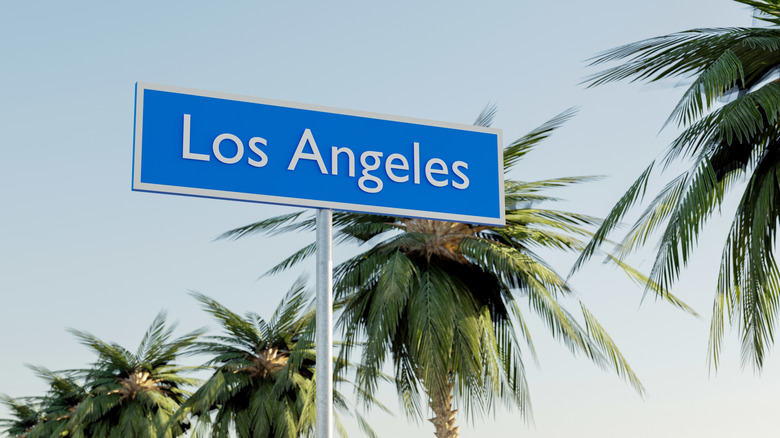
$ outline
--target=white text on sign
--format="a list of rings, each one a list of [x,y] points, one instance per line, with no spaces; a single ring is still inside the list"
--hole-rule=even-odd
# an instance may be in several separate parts
[[[466,189],[470,182],[463,170],[468,170],[468,163],[461,161],[455,161],[450,165],[440,158],[431,158],[421,167],[419,143],[414,141],[411,161],[401,153],[393,153],[388,155],[382,167],[383,153],[378,151],[365,151],[358,157],[362,169],[358,183],[359,189],[367,193],[378,193],[384,188],[384,180],[371,173],[384,167],[384,172],[393,183],[405,183],[412,180],[413,184],[421,184],[421,170],[423,170],[426,181],[434,187],[444,187],[450,185],[457,189]],[[346,160],[346,175],[355,178],[356,158],[354,152],[348,147],[331,146],[331,168],[329,172],[324,160],[311,130],[307,128],[301,136],[292,158],[287,167],[287,171],[295,171],[300,160],[309,160],[315,162],[322,174],[339,175],[339,164]],[[212,143],[212,152],[218,161],[228,165],[240,162],[245,154],[244,144],[240,138],[230,133],[224,133],[217,136]],[[251,166],[259,168],[266,166],[269,162],[268,156],[259,146],[269,146],[266,139],[256,136],[250,138],[247,143],[252,155],[247,155],[247,161]],[[184,114],[183,127],[182,159],[209,161],[212,155],[192,152],[190,142],[191,114]],[[232,142],[235,150],[231,157],[224,155],[221,146],[226,141]]]

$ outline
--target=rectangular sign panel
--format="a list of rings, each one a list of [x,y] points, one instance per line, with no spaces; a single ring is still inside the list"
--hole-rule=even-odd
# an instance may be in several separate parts
[[[496,129],[429,121],[239,96],[138,83],[136,89],[133,190],[250,201],[492,225],[504,225],[503,157],[501,131]]]

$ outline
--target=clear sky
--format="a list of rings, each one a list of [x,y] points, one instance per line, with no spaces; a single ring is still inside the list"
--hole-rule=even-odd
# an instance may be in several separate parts
[[[277,206],[130,192],[134,83],[139,81],[459,123],[471,123],[488,101],[499,104],[494,126],[503,129],[507,143],[572,105],[580,107],[579,115],[516,168],[513,178],[528,180],[573,175],[604,175],[603,180],[560,192],[563,208],[602,217],[643,168],[663,151],[675,131],[658,132],[683,90],[674,81],[656,85],[618,84],[587,90],[579,82],[594,71],[585,60],[603,50],[639,39],[696,27],[751,26],[751,11],[728,0],[664,0],[637,3],[612,0],[541,2],[495,1],[400,1],[380,3],[360,1],[226,2],[185,1],[87,2],[0,2],[0,139],[0,392],[13,396],[38,395],[46,389],[23,364],[28,363],[55,369],[83,367],[94,358],[64,330],[69,326],[133,348],[159,309],[168,309],[170,319],[180,321],[181,332],[210,324],[186,291],[202,291],[241,313],[249,309],[268,315],[292,281],[304,270],[313,274],[313,263],[287,274],[258,280],[260,274],[314,236],[256,237],[235,242],[212,241],[220,232],[290,210]],[[534,412],[533,425],[501,406],[494,416],[461,425],[462,436],[587,437],[707,437],[766,436],[776,429],[780,364],[773,353],[761,374],[740,366],[738,334],[730,330],[721,367],[713,374],[707,367],[707,335],[718,262],[728,222],[715,220],[702,237],[696,256],[674,291],[703,315],[698,320],[650,298],[614,269],[595,261],[571,280],[578,293],[612,335],[648,389],[644,400],[618,377],[570,354],[537,323],[532,326],[540,363],[529,370]],[[433,426],[378,414],[369,417],[382,436],[430,437]],[[552,264],[565,274],[573,256],[550,255]],[[653,259],[647,251],[632,261],[647,270]],[[395,396],[388,387],[381,396],[396,409]],[[356,249],[342,248],[335,251],[337,262]]]

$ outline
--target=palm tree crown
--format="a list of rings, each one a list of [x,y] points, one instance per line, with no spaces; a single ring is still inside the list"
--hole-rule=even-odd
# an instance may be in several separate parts
[[[192,294],[221,325],[226,334],[212,337],[198,344],[198,351],[211,357],[209,364],[218,366],[214,373],[179,410],[178,417],[189,414],[197,417],[200,424],[199,430],[210,431],[210,437],[228,437],[234,429],[240,437],[297,437],[304,399],[297,397],[301,385],[312,378],[314,361],[312,355],[298,354],[293,365],[291,356],[296,347],[296,341],[313,317],[310,313],[301,317],[299,313],[303,304],[303,289],[298,285],[277,310],[269,323],[254,312],[241,317],[207,296],[197,293]]]
[[[774,256],[776,229],[780,215],[780,80],[777,74],[780,63],[780,6],[773,0],[735,0],[756,8],[771,27],[764,28],[696,29],[636,42],[607,51],[594,59],[594,65],[621,60],[625,62],[595,75],[588,81],[593,86],[624,79],[655,81],[677,76],[693,78],[693,82],[672,112],[667,123],[676,123],[685,129],[668,148],[662,164],[664,168],[673,161],[690,160],[690,168],[673,179],[649,204],[623,240],[620,254],[624,256],[644,244],[654,231],[663,229],[650,279],[661,288],[669,289],[691,257],[701,229],[716,209],[720,212],[725,192],[739,187],[742,192],[722,253],[710,333],[710,358],[717,367],[724,323],[728,320],[737,325],[742,334],[743,362],[752,361],[756,367],[761,368],[768,347],[772,342],[780,292],[780,276]],[[578,261],[578,267],[619,223],[632,206],[642,198],[656,163],[652,162],[614,207]]]
[[[316,362],[314,347],[314,311],[307,308],[310,298],[302,281],[297,281],[289,291],[268,321],[252,312],[241,317],[213,299],[199,293],[192,294],[209,314],[219,322],[225,334],[211,337],[197,345],[197,352],[211,357],[208,364],[217,368],[212,375],[180,408],[173,420],[177,421],[187,415],[197,417],[199,436],[222,438],[237,436],[241,438],[271,437],[278,438],[291,438],[313,436],[315,423],[316,379]],[[348,412],[348,402],[339,392],[334,393],[334,407]],[[355,412],[361,427],[372,437],[374,433],[359,413]],[[345,429],[336,416],[339,432],[345,437]]]
[[[44,416],[39,405],[34,398],[13,398],[6,395],[1,395],[0,400],[8,409],[14,418],[6,418],[0,419],[0,423],[8,436],[14,438],[27,438],[31,432],[42,424],[44,420]]]
[[[202,331],[194,331],[176,339],[172,339],[174,327],[165,327],[165,313],[161,312],[154,320],[144,336],[136,352],[132,353],[118,344],[105,342],[88,333],[72,330],[75,336],[85,345],[98,354],[98,359],[91,368],[81,371],[89,394],[74,410],[67,424],[69,435],[76,436],[118,438],[170,438],[182,435],[189,426],[186,422],[169,423],[169,419],[189,394],[183,387],[200,383],[197,379],[184,377],[183,373],[198,367],[185,367],[176,365],[177,358],[188,352]]]
[[[37,375],[48,383],[49,389],[44,396],[19,399],[3,396],[2,401],[11,409],[15,416],[15,420],[2,419],[0,422],[7,423],[6,432],[12,437],[22,436],[26,438],[48,438],[54,436],[62,436],[67,429],[66,427],[69,419],[78,406],[87,396],[85,389],[78,383],[75,372],[53,372],[41,367],[29,366]]]

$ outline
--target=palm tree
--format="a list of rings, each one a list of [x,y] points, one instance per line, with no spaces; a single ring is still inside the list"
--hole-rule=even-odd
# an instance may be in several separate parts
[[[198,343],[197,351],[211,357],[209,364],[217,367],[212,375],[180,408],[173,420],[184,418],[187,414],[198,418],[197,431],[214,438],[227,438],[236,433],[239,438],[269,437],[280,438],[293,438],[314,435],[316,362],[314,354],[313,334],[314,312],[305,308],[309,298],[301,280],[294,284],[268,321],[253,312],[241,317],[211,298],[199,293],[191,293],[222,327],[224,335],[210,337],[207,341]],[[334,396],[334,405],[346,411],[348,406],[345,398],[337,392]],[[360,426],[371,436],[375,435],[363,418],[356,413]],[[337,417],[337,424],[342,436],[346,434]]]
[[[203,331],[194,331],[172,340],[174,327],[166,327],[164,312],[160,312],[149,327],[135,353],[129,351],[118,344],[105,342],[86,332],[71,330],[81,343],[98,354],[98,359],[91,368],[81,371],[88,395],[73,411],[67,423],[68,436],[81,437],[134,438],[170,438],[182,435],[189,426],[186,422],[168,423],[170,418],[189,394],[183,387],[189,385],[196,385],[199,381],[193,378],[183,377],[183,373],[194,368],[175,365],[177,360],[182,354],[186,354]]]
[[[780,81],[777,74],[780,63],[780,5],[774,0],[735,0],[757,9],[770,27],[756,28],[695,29],[636,42],[604,52],[593,60],[595,65],[624,60],[622,64],[597,73],[587,81],[592,86],[625,79],[655,81],[673,77],[689,77],[694,80],[672,112],[667,123],[675,123],[684,129],[668,148],[662,163],[663,167],[675,161],[690,160],[690,168],[672,179],[649,204],[622,241],[620,256],[624,257],[645,243],[653,232],[663,229],[650,279],[663,289],[669,289],[691,257],[701,229],[716,210],[720,211],[725,193],[730,190],[742,191],[722,253],[710,331],[710,360],[717,368],[725,321],[736,324],[742,335],[742,359],[761,369],[768,347],[772,344],[780,290],[780,275],[774,255],[777,223],[780,217]],[[604,240],[636,202],[642,201],[655,161],[640,176],[613,208],[578,261],[579,267]]]
[[[46,438],[54,436],[62,436],[67,429],[68,422],[80,403],[86,399],[87,393],[84,387],[80,385],[75,372],[69,371],[55,373],[43,367],[31,367],[38,376],[48,382],[50,388],[46,395],[40,399],[41,412],[44,420],[28,434],[26,438]]]
[[[417,396],[421,388],[427,398],[437,438],[457,437],[453,395],[470,415],[493,410],[495,397],[518,407],[524,415],[530,409],[519,334],[534,351],[519,300],[526,298],[531,309],[542,317],[554,336],[564,342],[572,352],[583,354],[601,366],[611,366],[642,393],[641,384],[605,330],[580,301],[583,325],[560,303],[564,299],[578,300],[566,282],[533,251],[539,248],[579,251],[585,246],[580,238],[589,235],[586,227],[598,225],[597,219],[574,213],[534,207],[530,204],[552,201],[543,191],[584,181],[588,178],[563,178],[532,182],[506,181],[506,227],[497,227],[334,211],[333,221],[338,241],[366,244],[371,248],[337,266],[334,275],[334,295],[341,312],[337,323],[346,337],[342,357],[349,357],[353,347],[361,341],[360,358],[365,371],[359,375],[358,385],[373,393],[378,371],[388,358],[392,360],[397,386],[407,412],[413,416],[423,413]],[[226,232],[222,238],[240,238],[260,231],[272,234],[313,229],[315,220],[300,212],[277,217]],[[504,168],[508,171],[539,143],[574,114],[569,110],[504,148]],[[314,245],[308,245],[270,270],[269,274],[289,268],[314,253]],[[474,124],[488,127],[495,113],[495,107],[486,108]],[[624,265],[637,279],[642,276]]]
[[[0,400],[11,412],[14,418],[6,418],[0,419],[4,431],[10,438],[27,438],[30,432],[43,422],[43,415],[39,406],[35,398],[14,398],[4,395],[0,395]]]
[[[41,367],[31,367],[35,373],[49,384],[49,391],[43,397],[30,397],[22,399],[16,399],[6,396],[2,396],[2,402],[11,409],[15,416],[14,420],[5,419],[0,421],[7,424],[6,432],[12,437],[21,436],[27,438],[48,438],[54,436],[62,436],[69,418],[79,404],[86,396],[85,390],[77,382],[73,372],[64,372],[56,373]]]

